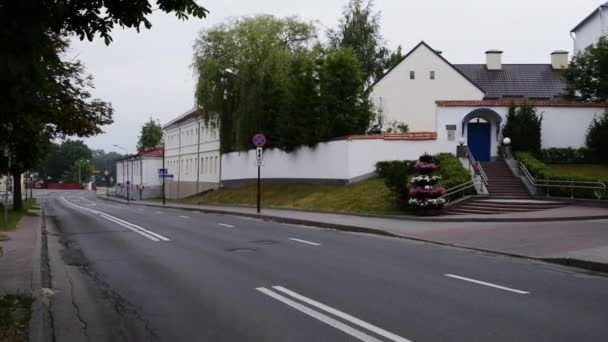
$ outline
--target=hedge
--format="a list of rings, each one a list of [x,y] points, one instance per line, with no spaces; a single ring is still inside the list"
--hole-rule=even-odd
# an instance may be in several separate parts
[[[592,163],[593,159],[590,150],[587,148],[581,148],[577,149],[571,148],[550,148],[541,150],[540,155],[538,156],[541,161],[548,164],[571,164]]]
[[[604,184],[608,184],[608,179],[599,179],[592,177],[577,176],[573,177],[564,175],[553,169],[537,159],[529,153],[525,152],[514,152],[514,157],[522,163],[526,167],[533,177],[540,180],[553,180],[570,181],[603,182]],[[572,195],[572,190],[566,187],[562,188],[552,187],[551,188],[541,188],[542,191],[546,193],[548,189],[550,195],[569,197]],[[592,189],[574,189],[574,197],[591,198],[597,198]]]
[[[447,190],[464,183],[471,181],[470,173],[464,167],[457,157],[449,153],[442,153],[435,156],[436,161],[439,165],[439,174],[442,178],[439,183],[439,186],[443,187]]]

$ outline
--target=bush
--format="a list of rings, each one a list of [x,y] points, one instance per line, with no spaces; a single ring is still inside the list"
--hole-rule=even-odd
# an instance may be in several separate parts
[[[603,180],[591,177],[586,177],[578,176],[574,177],[561,174],[548,166],[534,157],[530,153],[522,152],[515,152],[514,157],[522,163],[526,167],[533,177],[540,180],[580,181],[587,182],[595,182],[599,181],[608,184],[608,180]],[[545,192],[549,191],[550,195],[557,196],[569,197],[574,194],[575,197],[590,198],[597,198],[593,190],[591,189],[575,189],[573,193],[571,189],[566,187],[562,188],[558,187],[552,187],[550,188],[540,188]]]
[[[385,161],[376,163],[376,173],[382,178],[383,178],[386,185],[389,189],[393,198],[393,200],[398,208],[405,208],[409,199],[410,182],[410,176],[414,171],[415,161]]]
[[[459,159],[453,155],[449,153],[442,153],[435,156],[435,159],[439,165],[439,174],[441,178],[439,185],[446,189],[449,189],[472,180],[469,173],[463,166]]]
[[[542,115],[538,115],[534,106],[525,103],[518,107],[514,104],[510,105],[506,118],[506,123],[502,130],[503,136],[511,138],[511,144],[513,151],[525,151],[535,153],[539,153],[541,149],[541,137]]]
[[[586,144],[594,161],[601,163],[608,163],[608,109],[598,118],[596,117],[589,126],[586,138]]]
[[[571,148],[550,148],[541,150],[539,157],[542,162],[549,164],[560,164],[589,163],[592,159],[590,155],[590,150],[586,148],[575,149]]]

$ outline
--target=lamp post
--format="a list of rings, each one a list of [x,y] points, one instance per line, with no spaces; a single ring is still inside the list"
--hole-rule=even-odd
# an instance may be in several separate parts
[[[127,190],[127,201],[130,201],[130,197],[129,188],[130,184],[129,179],[129,175],[128,162],[127,164],[126,170],[126,174],[127,182],[126,180]],[[125,162],[129,161],[128,160],[129,154],[128,150],[121,146],[116,144],[112,146],[122,149],[123,150],[124,150],[127,155],[127,159]]]
[[[4,151],[4,155],[8,158],[8,170],[7,177],[5,183],[5,192],[4,211],[4,222],[5,228],[8,224],[8,190],[10,173],[11,163],[11,158],[9,150],[7,146]]]

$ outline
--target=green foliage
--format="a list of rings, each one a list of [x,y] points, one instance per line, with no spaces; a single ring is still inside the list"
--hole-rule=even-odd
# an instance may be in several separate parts
[[[513,151],[525,151],[534,153],[538,153],[541,149],[541,139],[542,115],[538,115],[535,107],[528,103],[524,103],[519,106],[512,104],[509,108],[506,118],[507,121],[502,130],[503,136],[511,138],[511,144]]]
[[[251,149],[251,137],[260,131],[268,137],[267,147],[291,150],[300,145],[312,145],[342,135],[363,133],[371,120],[371,107],[364,91],[360,66],[350,50],[328,51],[320,45],[314,24],[292,18],[278,19],[267,14],[228,22],[204,31],[196,42],[193,67],[197,76],[196,97],[198,106],[206,122],[215,127],[219,126],[222,152]]]
[[[90,181],[90,177],[93,173],[94,169],[93,163],[89,160],[77,160],[63,173],[61,177],[61,181],[65,183],[71,183],[80,184],[85,183]]]
[[[11,231],[16,229],[18,223],[23,216],[27,214],[30,209],[36,204],[36,198],[29,198],[23,201],[23,205],[21,209],[17,211],[11,210],[8,211],[7,222],[7,226],[4,225],[4,207],[0,204],[0,231]],[[0,257],[2,254],[0,249],[0,251]]]
[[[574,181],[593,182],[599,181],[608,185],[608,179],[602,179],[601,177],[597,177],[568,173],[562,173],[557,169],[547,165],[535,158],[532,154],[525,152],[515,152],[513,156],[526,167],[533,177],[537,179],[546,180]],[[590,198],[597,198],[592,189],[577,189],[573,191],[568,188],[553,187],[551,188],[541,188],[542,191],[548,191],[551,195],[556,196],[569,197],[573,195],[577,197]]]
[[[154,148],[160,145],[162,141],[163,135],[163,130],[160,122],[154,121],[151,117],[150,120],[143,125],[141,129],[139,137],[138,136],[137,150],[144,150]]]
[[[101,172],[96,178],[96,182],[97,186],[106,186],[109,184],[110,178],[114,178],[114,181],[116,181],[116,160],[123,158],[124,156],[118,153],[114,152],[109,152],[107,153],[103,150],[92,150],[92,160],[95,169]],[[107,177],[102,173],[107,169],[110,173]]]
[[[393,121],[389,123],[387,128],[385,128],[384,132],[387,133],[405,133],[409,132],[409,125],[403,122]]]
[[[51,182],[57,182],[63,178],[64,174],[74,167],[78,160],[88,160],[92,159],[92,152],[89,148],[83,141],[68,139],[60,144],[52,144],[49,149],[44,160],[38,169],[39,174],[42,179],[46,181],[50,179]],[[77,180],[77,172],[73,179],[73,180]],[[68,178],[72,178],[70,175]]]
[[[439,185],[447,190],[454,187],[472,181],[469,172],[464,167],[457,157],[449,153],[442,153],[435,156],[435,159],[439,166],[439,175],[442,177],[438,184]]]
[[[0,296],[0,341],[28,341],[29,323],[32,307],[35,299],[28,295],[12,295],[7,294]]]
[[[608,163],[608,109],[598,118],[596,117],[589,126],[586,138],[586,144],[593,159],[601,163]]]
[[[608,101],[608,37],[600,37],[597,43],[581,51],[573,57],[568,68],[562,72],[566,81],[566,91],[565,98],[568,100],[591,102],[603,102]]]
[[[415,171],[414,166],[417,161],[384,161],[376,163],[376,173],[383,179],[385,184],[390,191],[392,200],[397,208],[406,208],[409,199],[410,179]]]
[[[576,149],[572,148],[550,148],[541,150],[539,157],[542,162],[549,164],[562,164],[583,163],[587,163],[591,161],[590,149],[584,148]]]

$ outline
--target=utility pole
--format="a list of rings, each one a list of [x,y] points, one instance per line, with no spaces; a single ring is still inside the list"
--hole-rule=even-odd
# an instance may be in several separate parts
[[[164,207],[166,203],[165,188],[165,183],[166,175],[164,171],[165,169],[165,161],[164,146],[163,148],[163,158],[162,167],[163,171],[162,178],[162,199],[163,205]]]
[[[11,158],[9,150],[7,146],[4,151],[5,157],[9,158],[8,159],[8,171],[5,183],[5,191],[4,212],[4,224],[6,228],[8,225],[8,190],[10,173],[11,163]]]

